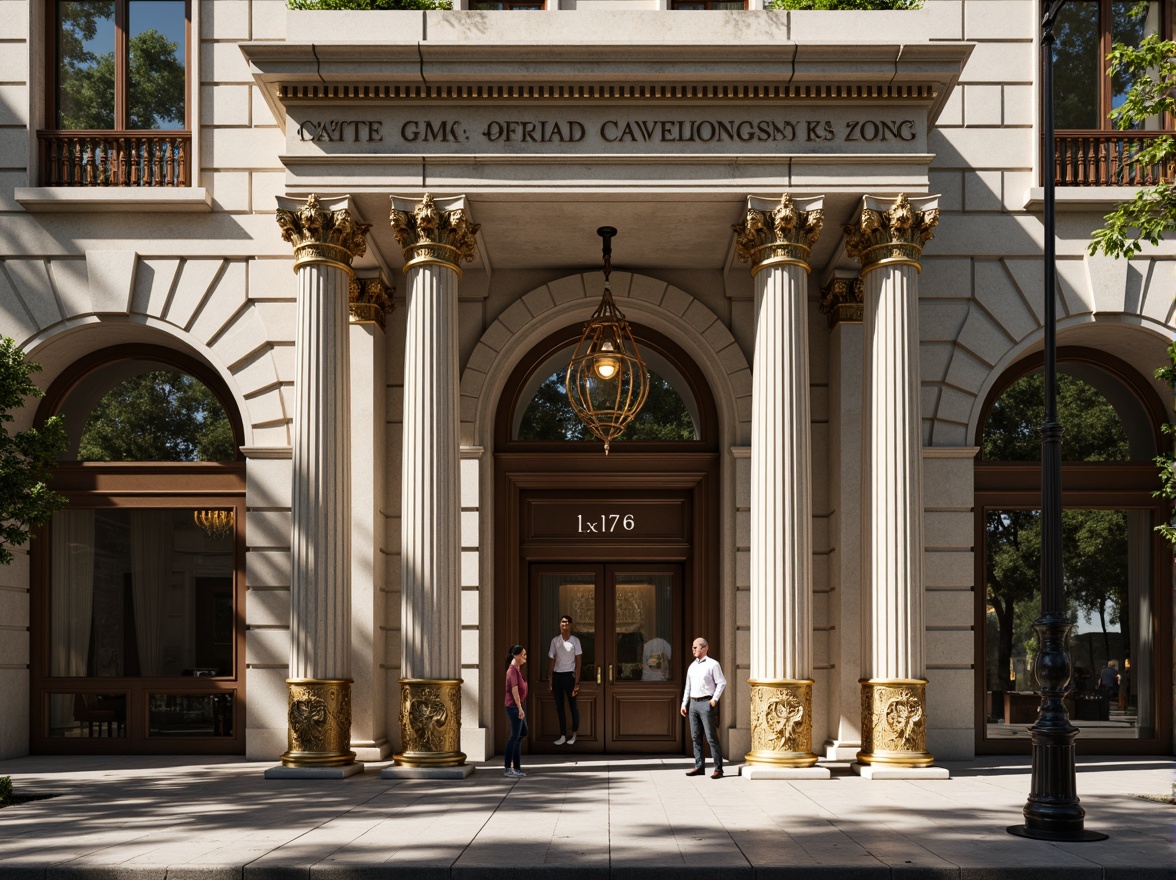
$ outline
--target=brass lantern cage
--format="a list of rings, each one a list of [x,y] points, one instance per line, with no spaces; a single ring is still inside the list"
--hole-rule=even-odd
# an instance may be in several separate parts
[[[605,283],[601,303],[586,324],[569,364],[566,386],[569,401],[578,418],[602,441],[607,456],[612,441],[622,434],[644,405],[649,394],[649,371],[640,354],[627,321],[613,301],[609,280],[611,269],[611,238],[616,235],[616,228],[602,227],[596,231],[602,237]]]

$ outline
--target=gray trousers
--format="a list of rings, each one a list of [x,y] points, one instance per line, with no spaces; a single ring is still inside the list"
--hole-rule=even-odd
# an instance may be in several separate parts
[[[721,770],[723,765],[721,750],[718,739],[717,726],[718,707],[711,707],[709,700],[693,700],[689,701],[688,714],[693,744],[695,767],[704,767],[703,741],[704,733],[711,752],[712,758],[716,770]]]

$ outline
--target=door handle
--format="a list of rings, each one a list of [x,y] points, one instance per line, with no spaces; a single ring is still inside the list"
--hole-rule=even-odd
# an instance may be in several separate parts
[[[596,682],[599,686],[601,683],[601,669],[598,665],[596,668]]]
[[[608,676],[610,684],[613,683],[613,665],[609,663],[608,670]]]

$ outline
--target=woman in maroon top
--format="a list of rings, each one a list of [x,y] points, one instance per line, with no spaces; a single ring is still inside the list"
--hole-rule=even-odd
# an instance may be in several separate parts
[[[527,682],[522,673],[521,667],[527,662],[527,651],[520,645],[511,645],[507,660],[505,687],[505,705],[510,725],[510,735],[506,744],[504,776],[518,778],[527,775],[520,768],[521,741],[527,734],[526,715],[524,706],[528,690]]]

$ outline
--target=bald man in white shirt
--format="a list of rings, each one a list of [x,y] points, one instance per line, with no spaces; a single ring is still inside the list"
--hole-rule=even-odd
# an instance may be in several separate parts
[[[688,665],[681,715],[689,718],[694,751],[694,769],[687,772],[687,776],[701,776],[705,773],[702,743],[704,734],[709,745],[715,769],[710,778],[718,779],[723,777],[723,761],[717,733],[717,705],[727,683],[719,663],[708,656],[709,646],[707,641],[701,637],[695,639],[692,645],[692,653],[695,659]]]

